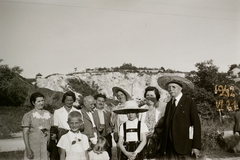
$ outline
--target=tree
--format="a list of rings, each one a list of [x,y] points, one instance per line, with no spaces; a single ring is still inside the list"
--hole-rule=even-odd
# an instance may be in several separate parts
[[[213,92],[215,87],[215,85],[224,84],[234,84],[234,81],[233,81],[228,78],[227,77],[227,73],[219,73],[218,71],[218,67],[213,64],[213,60],[208,60],[200,63],[196,63],[197,71],[192,77],[188,77],[193,81],[194,84],[200,88],[204,88],[205,90],[209,92]]]
[[[8,65],[5,65],[1,64],[0,67],[0,106],[19,106],[23,105],[24,102],[27,95],[27,90],[26,83],[20,75],[23,70],[19,67],[18,66],[11,68],[8,67]],[[4,61],[1,58],[0,62]]]
[[[223,99],[225,101],[228,99],[233,100],[228,97],[219,97],[219,93],[218,95],[219,90],[215,91],[215,88],[219,86],[219,85],[226,86],[227,89],[231,86],[235,86],[235,82],[227,77],[227,73],[219,73],[218,71],[218,67],[213,64],[213,60],[207,60],[209,61],[199,62],[201,63],[196,63],[197,71],[191,71],[186,77],[194,83],[196,87],[190,94],[192,95],[196,102],[198,106],[198,109],[201,114],[208,115],[215,115],[217,110],[216,105],[219,99]],[[225,92],[226,91],[222,89],[222,91],[224,91]],[[226,104],[224,104],[225,108]],[[226,112],[226,107],[225,110]]]
[[[137,70],[137,67],[134,66],[130,63],[124,63],[121,67],[120,65],[120,69],[125,70],[125,69],[128,70]]]
[[[229,71],[228,72],[237,67],[239,66],[236,64],[232,64],[231,66],[230,64]]]

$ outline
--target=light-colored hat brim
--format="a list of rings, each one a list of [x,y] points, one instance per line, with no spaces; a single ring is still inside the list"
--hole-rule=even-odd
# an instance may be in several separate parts
[[[114,94],[112,95],[117,97],[117,92],[120,91],[124,93],[127,97],[126,97],[128,101],[129,99],[130,101],[131,97],[128,92],[123,89],[119,87],[116,87],[116,86],[112,88],[113,93]]]
[[[183,91],[188,91],[192,89],[194,89],[194,84],[189,80],[183,77],[177,76],[161,76],[163,77],[159,77],[158,80],[158,84],[162,89],[167,90],[168,90],[167,88],[169,83],[175,83],[181,85],[181,86],[183,89]]]
[[[126,109],[123,108],[119,109],[112,111],[118,114],[122,114],[135,113],[140,113],[148,111],[148,109],[144,108],[134,108],[130,109],[132,108],[128,108]]]

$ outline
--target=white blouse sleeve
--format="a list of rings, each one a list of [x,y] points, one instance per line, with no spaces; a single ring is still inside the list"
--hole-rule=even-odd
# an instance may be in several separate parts
[[[122,137],[124,136],[123,129],[123,124],[121,124],[120,127],[119,136],[123,136]]]
[[[143,122],[141,122],[141,133],[144,133],[148,132],[148,128],[146,124]]]

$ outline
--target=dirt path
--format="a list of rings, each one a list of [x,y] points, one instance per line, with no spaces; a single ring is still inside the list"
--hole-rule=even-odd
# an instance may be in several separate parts
[[[16,151],[20,150],[24,150],[25,148],[24,142],[22,136],[22,132],[18,132],[20,133],[15,133],[13,136],[12,134],[13,138],[9,139],[0,139],[0,152]]]
[[[0,140],[0,152],[15,151],[20,150],[24,150],[25,147],[24,144],[22,137],[17,138],[9,139]]]

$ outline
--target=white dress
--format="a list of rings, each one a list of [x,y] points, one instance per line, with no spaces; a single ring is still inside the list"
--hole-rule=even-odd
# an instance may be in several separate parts
[[[110,158],[107,152],[105,150],[102,154],[98,154],[92,151],[90,151],[89,154],[89,160],[109,160]]]

